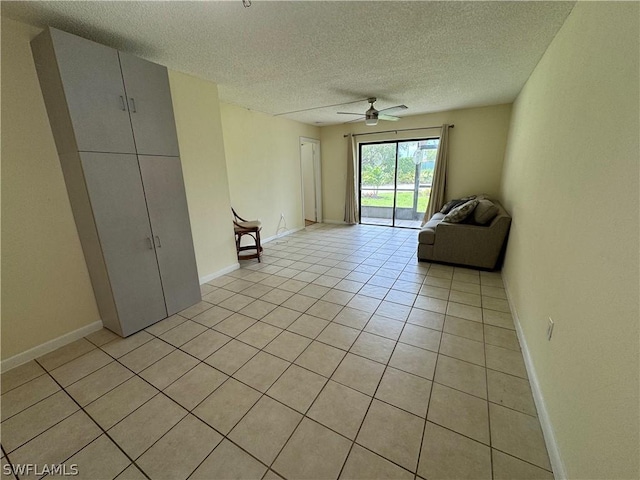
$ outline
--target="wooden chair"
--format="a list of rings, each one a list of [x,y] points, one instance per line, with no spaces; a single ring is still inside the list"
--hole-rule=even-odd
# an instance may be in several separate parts
[[[261,222],[259,220],[247,221],[238,215],[232,207],[235,238],[238,260],[245,260],[257,258],[259,263],[261,260],[261,254],[263,250],[260,241]],[[246,235],[254,239],[254,245],[241,246],[242,237]],[[242,251],[255,250],[255,253],[241,254]]]

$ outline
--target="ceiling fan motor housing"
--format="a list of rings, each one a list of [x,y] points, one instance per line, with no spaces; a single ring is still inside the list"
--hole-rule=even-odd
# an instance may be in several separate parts
[[[373,105],[377,99],[374,97],[367,99],[370,104],[370,108],[365,112],[365,125],[376,125],[378,121],[378,112]]]
[[[365,113],[365,124],[368,126],[373,126],[377,125],[379,119],[393,121],[397,121],[401,118],[388,114],[392,111],[399,110],[405,110],[408,108],[404,105],[399,105],[392,107],[387,108],[382,110],[382,116],[380,116],[380,112],[373,106],[377,99],[375,97],[371,97],[367,99],[370,104],[369,109]],[[361,115],[353,112],[337,112],[338,114],[353,115]]]

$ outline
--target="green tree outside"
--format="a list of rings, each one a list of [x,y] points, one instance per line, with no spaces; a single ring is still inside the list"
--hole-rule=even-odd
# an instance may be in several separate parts
[[[419,181],[420,185],[430,185],[433,178],[433,168],[438,150],[432,148],[421,150],[421,166],[417,169],[414,155],[418,144],[414,142],[400,142],[398,143],[386,143],[363,145],[361,152],[361,171],[362,197],[361,201],[363,206],[386,206],[393,205],[393,193],[387,191],[380,192],[379,188],[384,185],[393,186],[396,180],[393,175],[397,175],[397,184],[414,185],[416,173],[420,176]],[[413,205],[413,192],[398,192],[397,206],[410,209]],[[420,211],[426,208],[431,188],[421,188],[418,194],[418,210]],[[398,159],[397,172],[395,172],[396,150],[396,144],[398,149]]]
[[[374,196],[378,196],[378,188],[382,185],[392,185],[394,182],[395,148],[395,144],[376,144],[372,145],[363,145],[361,159],[361,177],[363,188],[369,187],[373,187],[374,191]]]

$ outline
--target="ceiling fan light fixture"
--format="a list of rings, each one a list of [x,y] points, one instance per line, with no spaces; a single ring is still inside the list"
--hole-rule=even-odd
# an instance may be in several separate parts
[[[365,125],[369,126],[373,126],[377,125],[378,121],[378,111],[373,107],[373,103],[377,100],[374,98],[369,98],[368,100],[370,104],[370,108],[365,112]]]

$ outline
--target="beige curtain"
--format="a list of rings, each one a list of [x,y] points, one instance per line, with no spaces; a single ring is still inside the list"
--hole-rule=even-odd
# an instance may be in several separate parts
[[[345,208],[345,212],[344,221],[348,224],[354,224],[358,223],[358,202],[356,181],[357,183],[356,174],[357,169],[356,164],[357,159],[355,138],[351,133],[347,138],[347,178],[346,185]]]
[[[437,212],[441,209],[445,199],[446,174],[448,159],[448,150],[449,124],[442,125],[435,167],[429,201],[427,207],[422,223],[423,225]]]

